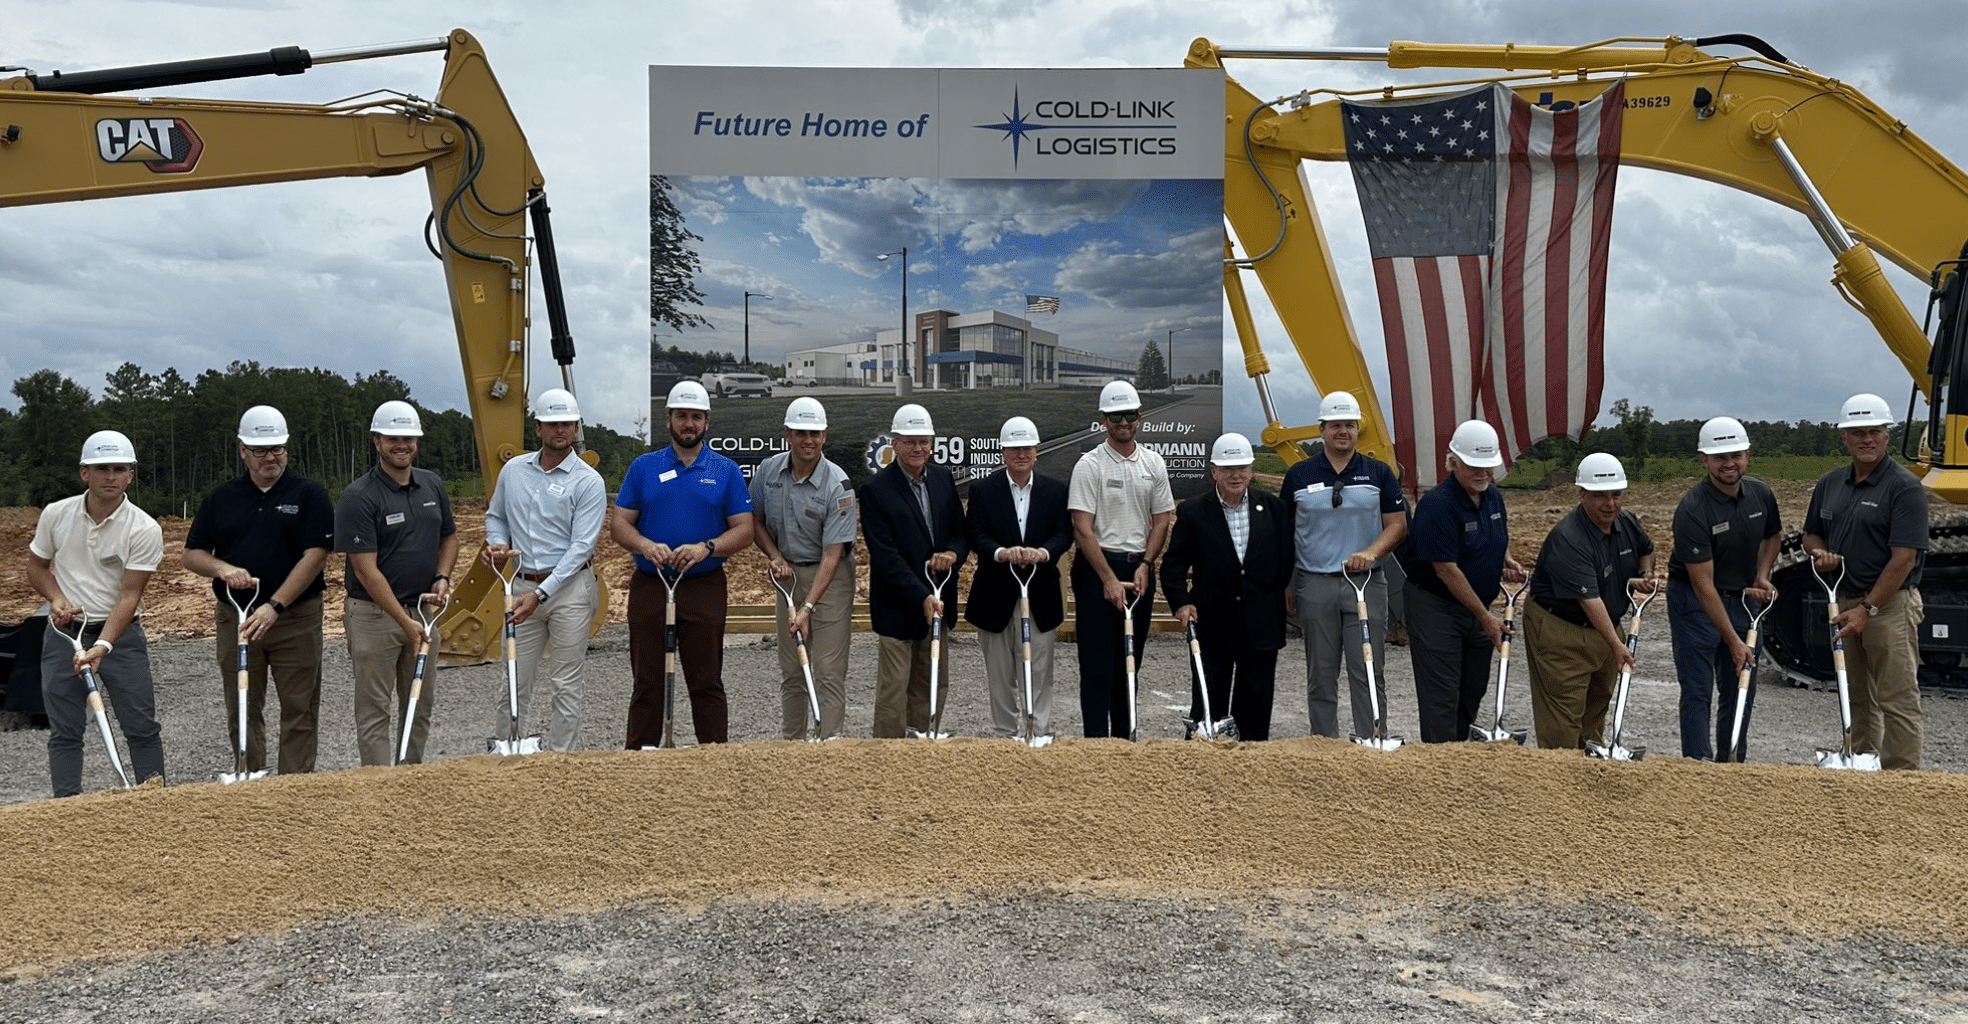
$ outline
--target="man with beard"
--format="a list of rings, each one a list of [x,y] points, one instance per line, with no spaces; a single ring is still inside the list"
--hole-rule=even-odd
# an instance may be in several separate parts
[[[1349,392],[1335,391],[1323,397],[1319,409],[1323,452],[1295,463],[1286,474],[1280,494],[1295,535],[1296,571],[1287,598],[1288,610],[1300,626],[1306,647],[1308,713],[1312,735],[1337,737],[1338,672],[1343,661],[1347,673],[1354,736],[1372,736],[1375,726],[1365,664],[1358,636],[1357,595],[1345,576],[1369,574],[1366,589],[1375,665],[1382,664],[1388,614],[1388,586],[1385,574],[1373,571],[1407,534],[1406,505],[1398,480],[1388,464],[1356,450],[1361,413],[1358,401]],[[1385,681],[1376,679],[1379,706],[1386,708]]]
[[[1165,461],[1158,452],[1136,444],[1142,403],[1133,385],[1119,379],[1104,386],[1098,401],[1107,439],[1083,454],[1071,477],[1068,502],[1077,550],[1070,576],[1074,590],[1083,726],[1087,737],[1128,736],[1136,708],[1130,703],[1125,668],[1125,621],[1129,600],[1134,601],[1134,658],[1141,658],[1152,614],[1156,566],[1166,547],[1175,506]]]
[[[1521,583],[1523,568],[1510,555],[1506,505],[1494,485],[1495,472],[1504,464],[1496,429],[1481,420],[1469,420],[1456,427],[1445,455],[1450,475],[1419,499],[1412,525],[1414,570],[1407,575],[1405,605],[1423,743],[1467,740],[1488,687],[1492,653],[1504,640],[1502,621],[1490,610],[1504,582]]]
[[[1226,714],[1234,717],[1240,739],[1267,740],[1275,692],[1275,662],[1285,642],[1285,592],[1290,579],[1292,534],[1284,506],[1275,496],[1252,486],[1254,450],[1243,434],[1226,433],[1213,442],[1211,456],[1212,490],[1185,500],[1176,518],[1169,549],[1162,562],[1162,575],[1172,613],[1180,624],[1195,623],[1209,690],[1209,711],[1219,719]],[[1204,709],[1199,691],[1192,696],[1190,721],[1202,721]]]
[[[1627,481],[1622,464],[1610,453],[1585,455],[1576,469],[1579,505],[1553,528],[1543,543],[1530,583],[1531,600],[1524,617],[1537,746],[1550,749],[1584,749],[1587,741],[1601,738],[1617,675],[1637,663],[1617,628],[1630,606],[1629,589],[1644,592],[1653,587],[1654,545],[1636,517],[1620,507]]]
[[[942,659],[937,679],[930,679],[930,624],[941,615],[946,633],[954,627],[957,606],[955,574],[968,553],[964,514],[950,471],[931,462],[935,433],[929,412],[919,404],[905,404],[893,414],[890,433],[894,459],[861,486],[860,499],[863,533],[870,559],[869,603],[871,626],[881,639],[873,729],[876,738],[896,738],[931,731],[930,686],[937,686],[939,710],[947,702],[949,659]],[[925,572],[953,574],[940,599],[930,588]]]
[[[699,381],[678,382],[668,394],[666,424],[672,439],[669,446],[637,457],[623,480],[609,528],[613,541],[634,555],[637,569],[630,582],[629,613],[633,683],[625,747],[632,750],[661,745],[664,726],[663,675],[666,611],[671,594],[658,572],[681,574],[676,586],[678,651],[689,695],[694,730],[699,744],[728,741],[728,703],[720,672],[729,593],[724,560],[752,542],[753,512],[747,485],[736,463],[705,445],[710,427],[709,397]]]
[[[1839,591],[1838,635],[1845,640],[1855,751],[1877,750],[1886,769],[1918,769],[1922,745],[1922,721],[1918,685],[1918,630],[1925,611],[1918,587],[1928,544],[1927,500],[1919,480],[1887,454],[1893,418],[1883,398],[1859,393],[1845,402],[1839,427],[1853,464],[1827,473],[1815,486],[1804,521],[1804,547],[1818,570],[1836,576],[1842,559],[1844,575]]]
[[[802,739],[811,711],[794,635],[804,636],[818,701],[820,735],[831,739],[844,729],[845,690],[854,597],[853,543],[856,535],[855,498],[844,470],[823,456],[827,439],[827,412],[818,400],[803,396],[790,402],[784,420],[786,451],[767,458],[755,469],[749,489],[755,516],[755,540],[768,562],[768,573],[788,587],[798,604],[793,610],[776,601],[783,739]]]
[[[517,714],[523,733],[542,660],[549,659],[551,713],[542,746],[547,750],[572,751],[578,743],[585,678],[585,658],[599,591],[591,560],[607,513],[606,487],[600,475],[574,451],[582,419],[576,397],[562,388],[550,388],[536,398],[533,409],[541,449],[514,458],[501,471],[486,513],[486,559],[490,564],[516,557],[513,615],[517,662]],[[512,708],[503,695],[493,712],[491,736],[504,740],[510,733]]]
[[[346,594],[344,622],[354,681],[354,717],[362,765],[391,765],[398,750],[391,736],[392,701],[399,715],[406,709],[424,627],[416,613],[420,597],[427,592],[443,603],[453,590],[450,573],[460,545],[447,493],[437,473],[413,465],[422,435],[420,416],[408,402],[394,400],[381,403],[372,417],[372,442],[378,454],[377,466],[344,489],[335,514],[335,551],[346,554]],[[404,762],[421,763],[435,695],[427,674],[413,721],[399,725],[410,736]]]
[[[48,626],[41,645],[41,681],[49,723],[48,756],[53,796],[60,797],[80,794],[88,712],[84,668],[95,672],[128,742],[133,780],[163,779],[165,766],[146,636],[141,624],[143,592],[163,556],[163,534],[157,522],[127,498],[137,462],[133,444],[120,432],[104,430],[87,437],[78,464],[84,493],[50,503],[39,515],[29,549],[28,580],[47,604]],[[83,650],[76,653],[67,639],[79,631]]]
[[[247,769],[255,773],[267,764],[263,711],[269,675],[281,709],[277,769],[281,775],[313,772],[316,762],[323,639],[324,566],[334,540],[334,507],[322,486],[288,469],[288,429],[283,413],[269,406],[254,406],[241,417],[237,437],[245,474],[207,494],[185,540],[184,569],[213,580],[217,655],[230,736],[238,736],[235,669],[238,643],[248,643]],[[242,625],[232,601],[250,598],[258,580],[258,592]]]
[[[1744,638],[1750,618],[1744,595],[1769,603],[1776,597],[1769,577],[1780,545],[1781,517],[1772,490],[1760,480],[1745,475],[1750,444],[1741,422],[1727,416],[1710,419],[1700,429],[1697,448],[1707,478],[1695,484],[1679,504],[1673,520],[1674,543],[1670,559],[1667,599],[1673,648],[1680,688],[1680,731],[1683,757],[1705,760],[1730,760],[1734,754],[1728,747],[1735,728],[1737,678],[1754,657]],[[1744,705],[1741,748],[1746,754],[1748,721],[1754,702],[1753,687]],[[1713,747],[1710,742],[1710,703],[1716,704]]]

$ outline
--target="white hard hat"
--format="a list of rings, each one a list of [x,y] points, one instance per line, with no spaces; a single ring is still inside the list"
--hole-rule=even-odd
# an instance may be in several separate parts
[[[999,439],[1000,449],[1019,447],[1036,447],[1040,442],[1041,438],[1035,423],[1027,417],[1015,416],[1005,421],[1001,429]]]
[[[406,401],[390,400],[379,405],[373,415],[370,429],[372,433],[386,436],[419,437],[423,434],[420,417],[415,408]]]
[[[910,403],[899,408],[893,416],[890,431],[895,436],[935,436],[935,432],[929,411],[921,405]]]
[[[242,415],[238,429],[238,439],[245,445],[257,447],[284,446],[289,438],[289,430],[283,414],[277,408],[260,404],[249,409]]]
[[[79,464],[84,466],[95,465],[135,465],[137,460],[133,444],[125,434],[113,430],[102,430],[91,434],[83,444]]]
[[[1344,391],[1335,391],[1322,396],[1319,409],[1319,419],[1321,423],[1337,420],[1346,420],[1359,421],[1363,418],[1358,401],[1351,393]]]
[[[1459,425],[1452,435],[1448,445],[1448,452],[1454,455],[1461,464],[1473,468],[1496,468],[1503,465],[1498,433],[1492,426],[1482,420],[1468,420]]]
[[[1751,447],[1745,429],[1741,422],[1731,417],[1722,416],[1709,419],[1701,426],[1698,437],[1698,453],[1705,455],[1718,455],[1747,450]]]
[[[1253,447],[1247,437],[1240,433],[1229,432],[1219,436],[1214,442],[1211,449],[1210,462],[1215,466],[1234,467],[1249,466],[1255,462]]]
[[[680,409],[710,411],[709,396],[699,381],[684,380],[677,383],[672,387],[667,397],[666,408],[672,410]]]
[[[1142,404],[1136,389],[1126,380],[1115,380],[1104,386],[1099,396],[1099,412],[1106,413],[1139,410]]]
[[[827,430],[827,417],[823,406],[818,400],[810,397],[800,397],[794,399],[787,408],[784,423],[785,428],[818,431]]]
[[[533,416],[540,423],[577,422],[583,419],[576,398],[571,392],[561,388],[550,388],[539,394],[533,404]]]
[[[1609,453],[1593,453],[1582,458],[1577,466],[1576,483],[1580,488],[1591,491],[1612,491],[1627,489],[1628,483],[1623,466],[1619,459]]]
[[[1841,420],[1837,426],[1841,429],[1887,426],[1891,426],[1895,421],[1885,400],[1875,394],[1861,393],[1847,399],[1841,410]]]

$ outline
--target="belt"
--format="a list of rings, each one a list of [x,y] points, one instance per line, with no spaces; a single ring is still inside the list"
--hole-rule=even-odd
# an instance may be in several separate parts
[[[1589,627],[1590,621],[1574,602],[1570,615],[1540,598],[1533,598],[1535,603],[1549,613],[1563,621],[1576,626]],[[1578,618],[1572,618],[1574,614]]]
[[[553,575],[553,570],[539,572],[519,572],[514,575],[516,579],[534,583],[542,582]],[[589,568],[592,563],[591,559],[578,566],[576,571]]]
[[[1348,574],[1343,570],[1335,571],[1316,571],[1312,570],[1298,569],[1297,571],[1304,575],[1322,577],[1340,577]]]
[[[818,561],[792,561],[787,563],[795,567],[807,568],[811,567],[815,567],[821,563]]]
[[[1103,548],[1101,553],[1111,561],[1117,561],[1129,564],[1140,563],[1145,559],[1145,552],[1127,552]]]

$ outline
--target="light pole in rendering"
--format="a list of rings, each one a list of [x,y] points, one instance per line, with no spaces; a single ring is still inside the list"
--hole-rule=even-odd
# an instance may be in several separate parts
[[[749,371],[753,367],[749,355],[749,306],[751,299],[756,298],[768,300],[773,298],[769,295],[745,291],[744,296],[744,316],[743,325],[744,345],[743,364],[745,369]]]
[[[899,397],[906,397],[912,393],[913,377],[913,368],[908,359],[907,353],[911,330],[908,313],[907,279],[908,267],[908,248],[905,246],[896,251],[877,255],[876,259],[884,262],[899,256],[901,269],[901,332],[895,378],[895,394]]]

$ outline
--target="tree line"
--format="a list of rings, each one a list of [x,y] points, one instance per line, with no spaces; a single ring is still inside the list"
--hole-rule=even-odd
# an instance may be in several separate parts
[[[1605,452],[1620,457],[1630,471],[1644,467],[1650,458],[1685,459],[1695,456],[1702,420],[1686,419],[1657,422],[1650,406],[1637,406],[1625,397],[1614,402],[1609,411],[1615,423],[1592,428],[1579,443],[1562,438],[1549,438],[1533,446],[1522,458],[1552,460],[1567,469],[1586,453]],[[1847,454],[1836,422],[1801,420],[1793,421],[1742,421],[1757,455],[1840,456]],[[1890,451],[1899,453],[1905,424],[1895,423],[1890,429]]]
[[[417,464],[439,473],[454,496],[484,494],[472,419],[456,409],[431,410],[418,404],[403,381],[384,370],[348,378],[321,368],[263,368],[256,362],[234,362],[222,370],[207,370],[188,380],[173,367],[154,374],[129,361],[107,374],[99,398],[81,384],[53,370],[39,370],[12,383],[20,410],[0,412],[0,506],[39,506],[80,492],[76,466],[83,441],[96,430],[113,429],[130,436],[139,460],[133,501],[158,516],[196,509],[206,492],[242,472],[237,453],[237,427],[242,412],[257,404],[279,408],[289,423],[289,468],[319,482],[334,495],[375,463],[369,428],[372,411],[385,400],[405,400],[417,407],[424,427]],[[584,429],[586,444],[602,457],[601,470],[612,487],[646,446],[645,440],[590,423]],[[529,429],[526,447],[538,447]]]

